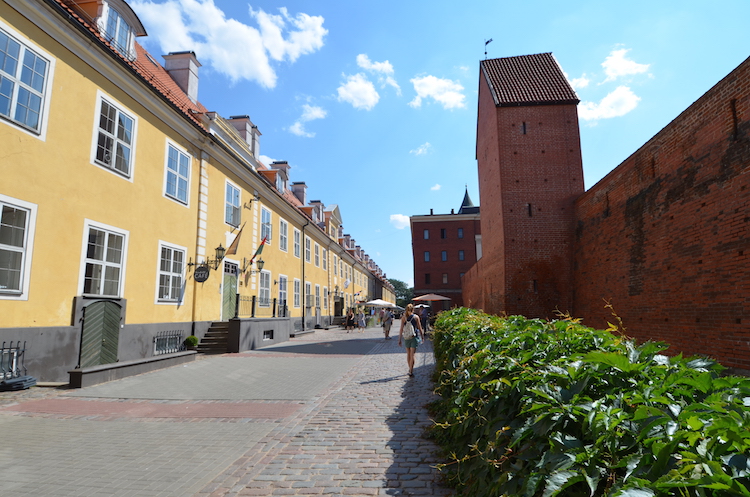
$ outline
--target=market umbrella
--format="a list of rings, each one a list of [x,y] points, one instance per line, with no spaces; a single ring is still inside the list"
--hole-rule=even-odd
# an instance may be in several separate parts
[[[439,295],[432,293],[413,298],[412,300],[415,301],[446,301],[451,300],[450,298]]]
[[[364,303],[364,305],[367,305],[379,307],[396,307],[395,304],[385,301],[381,299],[374,299],[376,300],[369,301]]]

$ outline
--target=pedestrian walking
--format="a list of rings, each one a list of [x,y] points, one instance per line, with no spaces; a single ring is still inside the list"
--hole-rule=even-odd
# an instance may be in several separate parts
[[[390,339],[390,331],[393,321],[394,317],[392,311],[389,309],[385,309],[383,312],[383,328],[385,336],[385,339]]]
[[[365,316],[364,312],[360,309],[357,316],[357,320],[358,326],[361,332],[364,333],[365,327]]]
[[[347,313],[345,320],[345,325],[347,332],[348,333],[349,333],[354,329],[355,323],[355,318],[353,310],[350,308]]]
[[[407,357],[407,363],[409,370],[409,376],[414,376],[413,371],[415,360],[415,355],[416,349],[420,342],[420,338],[424,339],[423,329],[418,316],[413,311],[413,304],[408,304],[401,319],[401,325],[399,333],[399,346],[401,346],[402,340],[406,349]]]

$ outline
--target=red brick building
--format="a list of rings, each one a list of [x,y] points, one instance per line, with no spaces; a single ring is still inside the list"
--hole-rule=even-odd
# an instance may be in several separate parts
[[[464,300],[466,305],[481,308],[488,312],[553,317],[556,309],[567,310],[572,308],[573,249],[575,228],[574,201],[584,191],[577,112],[578,99],[552,54],[544,54],[488,60],[480,62],[477,147],[476,152],[479,175],[479,188],[482,207],[482,232],[483,258],[464,277]]]
[[[746,60],[592,188],[584,194],[576,109],[577,99],[550,54],[481,61],[480,76],[477,151],[482,209],[483,257],[464,277],[464,303],[492,312],[551,318],[554,308],[570,312],[598,329],[614,319],[605,303],[610,302],[628,330],[627,334],[641,340],[661,340],[671,344],[670,353],[710,355],[729,367],[750,371],[750,148],[750,59]]]
[[[434,302],[432,306],[434,311],[455,306],[463,306],[464,302],[462,293],[461,278],[481,256],[481,239],[479,207],[473,205],[467,191],[457,214],[452,210],[450,214],[433,214],[410,217],[414,263],[414,296],[434,293],[451,298],[450,302]]]

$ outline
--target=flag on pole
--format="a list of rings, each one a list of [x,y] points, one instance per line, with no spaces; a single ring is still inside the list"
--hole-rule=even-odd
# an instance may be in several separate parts
[[[225,255],[235,255],[237,252],[238,246],[240,241],[240,237],[245,224],[243,224],[234,240],[231,244],[226,250]]]
[[[252,262],[262,253],[264,246],[265,245],[267,241],[267,237],[264,237],[261,243],[257,249],[255,253],[251,259],[251,263]]]

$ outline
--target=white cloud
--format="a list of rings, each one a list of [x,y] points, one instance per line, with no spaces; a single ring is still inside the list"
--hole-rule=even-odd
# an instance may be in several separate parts
[[[435,185],[431,187],[432,192],[433,191],[437,191],[441,189],[441,185],[439,184],[435,184]]]
[[[648,71],[650,65],[637,63],[632,60],[625,58],[630,49],[618,49],[612,51],[601,65],[604,69],[607,77],[604,82],[613,81],[620,77],[631,75],[644,73]]]
[[[269,165],[277,160],[262,154],[259,157],[260,161],[265,165]]]
[[[425,142],[425,143],[421,145],[415,149],[410,151],[409,153],[412,154],[419,156],[419,155],[423,155],[427,154],[430,150],[432,146],[429,142]]]
[[[390,221],[393,226],[397,229],[403,229],[409,226],[410,222],[408,216],[401,214],[392,214],[390,217]]]
[[[401,96],[401,90],[394,77],[394,70],[389,61],[379,62],[372,62],[366,54],[359,54],[356,59],[359,67],[377,75],[379,84],[383,87],[387,85],[391,86],[397,90],[397,94]]]
[[[622,116],[635,109],[640,99],[628,86],[620,86],[603,98],[599,103],[591,102],[582,102],[579,106],[578,110],[580,118],[584,120],[593,120],[604,119]]]
[[[354,107],[358,109],[371,110],[376,105],[380,98],[378,93],[375,89],[373,84],[367,79],[365,75],[359,73],[354,75],[346,76],[346,81],[337,89],[338,93],[338,100],[350,103]]]
[[[586,76],[585,74],[578,78],[573,78],[570,82],[571,85],[575,90],[587,87],[589,85],[590,81]]]
[[[303,107],[303,115],[287,130],[296,135],[311,138],[315,136],[315,133],[307,132],[304,127],[305,123],[313,120],[326,118],[328,112],[321,107],[304,104]]]
[[[443,79],[431,76],[418,77],[410,80],[414,86],[417,96],[408,104],[416,108],[421,106],[423,98],[431,98],[440,103],[445,109],[462,108],[466,108],[465,97],[461,92],[464,88],[461,84],[448,79]]]
[[[254,81],[266,88],[275,88],[277,77],[272,61],[295,61],[302,55],[313,53],[323,47],[325,35],[329,32],[323,27],[324,17],[312,16],[302,13],[292,17],[285,8],[279,9],[280,15],[269,14],[262,10],[249,10],[249,14],[257,23],[257,28],[233,19],[227,19],[224,12],[214,4],[214,0],[168,0],[160,4],[150,0],[132,0],[130,4],[151,34],[147,42],[154,39],[163,53],[187,50],[193,50],[201,63],[226,76],[233,82],[244,80]]]

